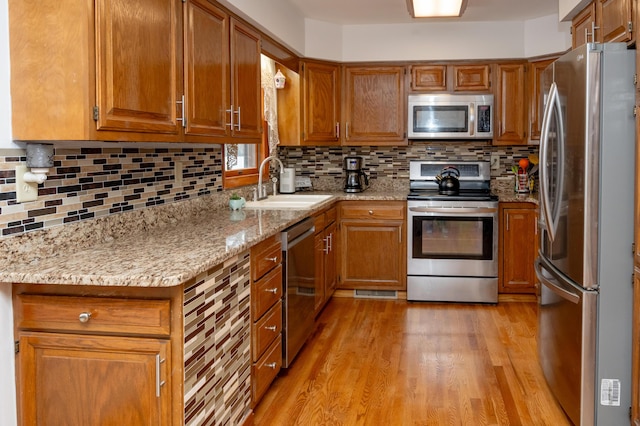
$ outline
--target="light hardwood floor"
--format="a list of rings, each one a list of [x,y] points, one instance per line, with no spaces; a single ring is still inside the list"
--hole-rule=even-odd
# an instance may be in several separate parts
[[[320,315],[315,332],[287,372],[282,372],[255,410],[254,425],[546,425],[561,426],[570,424],[549,390],[537,362],[536,345],[536,303],[509,302],[493,305],[410,303],[404,301],[334,298]]]

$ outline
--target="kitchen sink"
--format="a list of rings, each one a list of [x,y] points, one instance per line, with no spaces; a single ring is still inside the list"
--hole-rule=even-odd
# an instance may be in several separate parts
[[[247,201],[244,208],[253,209],[309,209],[322,202],[332,198],[332,195],[308,194],[280,194],[258,201]]]

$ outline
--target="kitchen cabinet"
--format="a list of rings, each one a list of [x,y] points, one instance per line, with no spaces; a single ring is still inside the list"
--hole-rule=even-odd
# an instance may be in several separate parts
[[[340,66],[334,63],[310,61],[302,61],[301,67],[302,81],[302,116],[303,124],[302,145],[340,145],[340,121],[341,117],[340,104],[341,96],[340,73]]]
[[[596,30],[596,5],[594,1],[589,4],[583,10],[574,17],[572,21],[571,31],[572,37],[572,48],[575,48],[589,42],[595,42],[594,33]]]
[[[331,207],[314,216],[315,235],[314,239],[315,255],[315,310],[316,316],[322,309],[335,292],[337,278],[336,267],[336,248],[337,242],[336,207]]]
[[[394,201],[344,201],[339,203],[339,224],[338,289],[406,290],[406,202]]]
[[[176,328],[181,320],[174,315],[176,296],[166,289],[154,291],[162,298],[143,298],[126,289],[129,294],[125,297],[112,295],[118,290],[101,289],[102,296],[81,296],[77,294],[60,294],[64,286],[14,286],[14,312],[17,347],[16,358],[20,425],[48,424],[177,424],[182,418],[180,391],[182,369],[173,366],[173,355],[180,360],[180,333]]]
[[[406,117],[405,66],[345,66],[343,70],[344,80],[344,106],[343,110],[344,120],[344,132],[343,145],[403,145],[407,144],[406,133]]]
[[[251,295],[252,341],[252,405],[255,406],[261,399],[280,370],[282,362],[282,254],[279,234],[266,240],[251,248],[251,265],[252,287]]]
[[[596,31],[596,40],[599,42],[629,42],[633,41],[633,19],[632,0],[594,0],[596,7],[596,25],[598,28]]]
[[[556,58],[554,58],[539,60],[531,62],[528,64],[529,69],[528,73],[529,79],[528,89],[529,93],[528,97],[529,101],[529,128],[530,140],[540,140],[541,129],[543,112],[544,112],[543,98],[541,96],[541,77],[542,73]]]
[[[46,2],[12,2],[9,13],[11,48],[11,84],[12,96],[13,137],[18,140],[77,140],[230,142],[237,136],[248,142],[259,142],[261,130],[260,105],[260,38],[258,34],[206,0],[190,0],[182,3],[171,0],[102,0],[81,5],[67,0]],[[234,126],[227,125],[233,119]]]
[[[533,264],[536,257],[538,240],[537,225],[537,213],[534,203],[514,203],[500,203],[499,212],[499,257],[500,261],[499,280],[499,293],[529,293],[534,294],[536,279]]]
[[[467,92],[491,92],[491,68],[489,64],[446,64],[444,65],[417,65],[411,67],[411,82],[410,87],[412,91],[423,91],[427,92],[440,91]]]
[[[495,120],[493,145],[527,145],[526,121],[527,117],[526,84],[525,75],[526,63],[520,62],[514,62],[512,63],[500,63],[495,66],[496,71],[495,100]]]

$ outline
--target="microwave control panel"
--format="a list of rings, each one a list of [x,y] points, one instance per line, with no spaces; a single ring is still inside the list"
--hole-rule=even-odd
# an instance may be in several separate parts
[[[491,105],[477,105],[477,133],[491,133]]]

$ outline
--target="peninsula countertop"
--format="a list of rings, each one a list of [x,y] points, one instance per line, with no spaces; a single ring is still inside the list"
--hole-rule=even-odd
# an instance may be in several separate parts
[[[163,287],[179,285],[234,256],[291,225],[322,210],[341,200],[406,200],[406,193],[394,191],[367,191],[357,194],[336,193],[329,199],[309,209],[299,210],[289,209],[285,210],[247,209],[232,212],[225,204],[206,209],[191,209],[153,220],[153,226],[148,226],[149,218],[144,218],[145,223],[138,226],[134,223],[141,218],[121,219],[114,225],[129,229],[114,236],[108,235],[82,247],[74,244],[63,246],[52,253],[41,253],[34,245],[31,257],[28,251],[15,256],[6,256],[0,260],[0,282],[19,283],[114,286]],[[33,244],[43,244],[55,237],[51,236]],[[95,233],[95,228],[78,232]],[[57,238],[68,238],[64,234]]]

